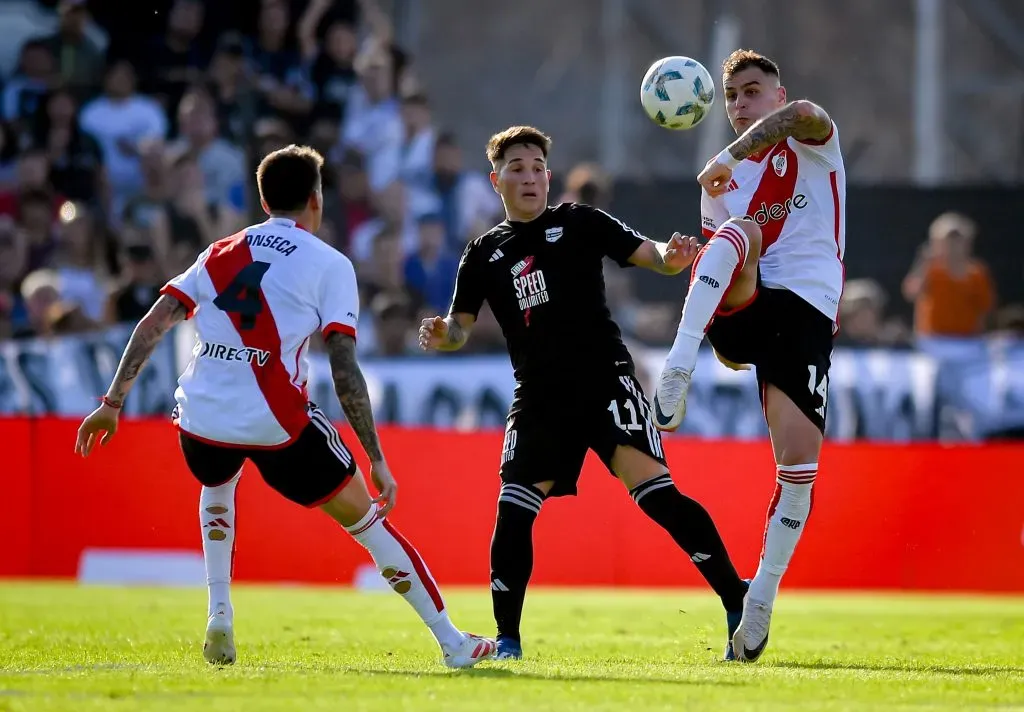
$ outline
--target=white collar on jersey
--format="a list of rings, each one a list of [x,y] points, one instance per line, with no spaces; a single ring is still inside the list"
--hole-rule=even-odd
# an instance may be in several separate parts
[[[274,216],[265,221],[265,224],[272,224],[292,228],[297,228],[304,231],[308,231],[305,227],[299,224],[295,221],[289,218]]]

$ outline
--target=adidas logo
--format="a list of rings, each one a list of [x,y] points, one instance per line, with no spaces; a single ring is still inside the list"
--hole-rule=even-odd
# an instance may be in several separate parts
[[[496,262],[504,256],[502,251],[498,248],[491,256],[489,259],[489,262]]]
[[[693,554],[690,558],[695,563],[701,563],[711,558],[710,554],[698,553]]]
[[[207,522],[204,526],[204,528],[211,527],[216,527],[228,529],[232,527],[224,519],[218,517]]]
[[[502,583],[499,579],[494,579],[491,584],[491,590],[494,591],[504,592],[508,592],[509,590],[506,585]]]

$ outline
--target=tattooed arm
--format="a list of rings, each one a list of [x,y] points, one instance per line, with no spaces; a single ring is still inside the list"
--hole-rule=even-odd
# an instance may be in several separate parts
[[[336,392],[346,417],[355,432],[372,464],[384,461],[375,425],[369,396],[366,383],[356,358],[356,343],[353,336],[335,331],[327,337],[326,344]]]
[[[89,456],[97,443],[107,445],[117,432],[120,409],[136,378],[161,340],[172,327],[187,317],[189,310],[181,301],[168,295],[162,295],[135,328],[126,347],[112,382],[101,405],[85,418],[79,428],[74,451],[85,457]]]
[[[733,168],[741,161],[749,156],[772,146],[789,137],[802,141],[824,141],[832,130],[832,121],[825,111],[809,101],[799,100],[788,104],[756,122],[731,144],[710,160],[698,177],[698,182],[710,197],[718,197],[727,191]]]
[[[168,295],[161,295],[150,310],[136,326],[126,347],[112,382],[106,394],[106,399],[113,407],[118,408],[122,405],[136,378],[161,340],[167,332],[187,317],[187,307],[175,298]]]
[[[798,140],[823,140],[828,137],[832,127],[831,119],[822,108],[809,101],[799,100],[790,103],[761,119],[752,125],[728,147],[729,153],[737,160],[743,160],[749,156],[776,144],[788,137],[792,137]]]

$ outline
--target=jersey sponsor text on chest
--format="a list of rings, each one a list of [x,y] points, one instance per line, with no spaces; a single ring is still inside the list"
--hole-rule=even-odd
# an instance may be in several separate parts
[[[771,221],[783,219],[794,211],[804,209],[808,204],[807,196],[801,193],[789,198],[782,202],[778,202],[769,204],[763,200],[757,210],[750,214],[745,216],[745,219],[752,220],[759,225],[764,225]]]
[[[515,278],[514,283],[517,298],[521,309],[526,309],[549,301],[546,282],[543,271],[538,270],[525,273]]]

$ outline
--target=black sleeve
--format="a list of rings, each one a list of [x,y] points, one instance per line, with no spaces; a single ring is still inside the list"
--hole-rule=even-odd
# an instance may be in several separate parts
[[[617,218],[601,210],[585,205],[578,205],[577,209],[581,212],[587,224],[588,238],[603,256],[608,256],[624,268],[632,265],[627,261],[646,239],[643,235]]]
[[[484,277],[482,268],[477,257],[476,240],[467,244],[459,264],[455,282],[455,287],[449,314],[465,313],[477,316],[486,298]]]

